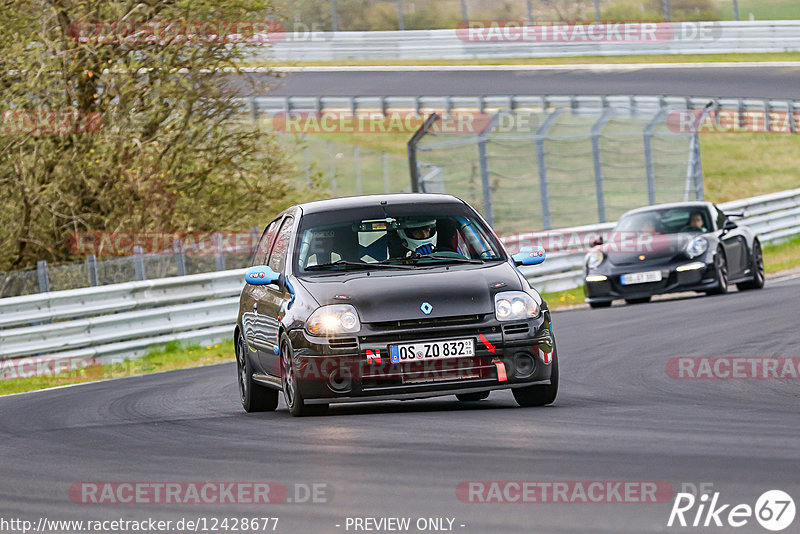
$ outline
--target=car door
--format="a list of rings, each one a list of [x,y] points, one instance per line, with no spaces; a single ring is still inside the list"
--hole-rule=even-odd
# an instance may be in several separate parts
[[[724,230],[724,225],[728,218],[720,209],[715,206],[717,214],[717,223],[719,239],[723,246],[726,257],[728,269],[728,276],[729,280],[740,278],[744,273],[748,259],[746,245],[746,241],[740,229]]]
[[[261,365],[264,371],[274,376],[280,376],[280,369],[278,339],[280,320],[291,297],[284,283],[280,283],[260,287],[255,303],[255,312],[260,333],[264,336],[258,353]],[[285,274],[286,266],[294,223],[294,217],[288,214],[282,221],[269,253],[267,264],[275,273]]]

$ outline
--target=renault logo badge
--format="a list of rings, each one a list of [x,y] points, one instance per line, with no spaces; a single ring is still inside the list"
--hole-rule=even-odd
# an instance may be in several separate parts
[[[420,307],[420,309],[425,315],[429,315],[432,311],[433,307],[430,303],[424,301]]]

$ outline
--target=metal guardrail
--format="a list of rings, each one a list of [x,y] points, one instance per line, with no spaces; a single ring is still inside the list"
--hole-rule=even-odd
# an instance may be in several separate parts
[[[475,110],[488,113],[504,110],[522,110],[549,111],[566,108],[576,112],[611,108],[628,111],[632,114],[641,113],[655,113],[665,110],[701,110],[706,109],[738,113],[738,121],[744,121],[744,113],[763,113],[766,124],[771,124],[770,117],[777,113],[784,113],[791,133],[797,133],[800,121],[800,100],[785,99],[694,97],[659,95],[483,95],[479,96],[345,96],[331,97],[285,96],[281,97],[255,96],[248,100],[253,115],[301,112],[349,111],[353,115],[379,112],[386,114],[396,111],[414,111],[420,115],[428,114],[434,111],[448,113],[454,110]]]
[[[800,189],[786,191],[718,204],[722,210],[728,212],[742,212],[744,216],[739,222],[754,229],[762,243],[774,242],[800,234]],[[567,252],[551,254],[543,265],[534,267],[521,267],[523,274],[543,292],[561,291],[578,287],[583,284],[583,263],[586,251],[570,252],[567,248]],[[557,230],[563,234],[607,231],[613,229],[614,223],[608,223]],[[537,234],[525,234],[513,237],[513,241],[525,242],[535,238]]]
[[[365,31],[286,33],[269,47],[253,50],[255,59],[298,61],[331,61],[353,59],[393,60],[404,59],[451,59],[630,55],[653,54],[680,54],[748,52],[783,52],[800,50],[800,21],[776,21],[658,23],[660,28],[669,23],[669,30],[659,31],[653,39],[639,38],[638,33],[632,38],[597,38],[586,31],[537,40],[523,40],[520,30],[509,35],[498,31],[495,36],[485,34],[493,40],[482,40],[476,33],[471,37],[467,29],[454,29],[399,31]]]
[[[141,355],[153,346],[176,340],[184,342],[206,344],[230,338],[238,309],[238,297],[242,289],[244,269],[234,270],[15,297],[0,299],[0,360],[37,357],[37,363],[49,359],[61,361],[79,357],[109,363]],[[723,210],[744,212],[743,222],[758,232],[763,243],[800,233],[800,189],[721,204]],[[576,287],[582,282],[584,252],[552,253],[544,265],[522,269],[540,291],[555,291]],[[613,222],[560,230],[564,233],[611,230]],[[509,245],[537,234],[524,234],[504,239]]]

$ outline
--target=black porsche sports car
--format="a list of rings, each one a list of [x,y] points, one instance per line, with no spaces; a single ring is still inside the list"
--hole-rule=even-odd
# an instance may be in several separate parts
[[[287,209],[265,228],[251,266],[246,272],[235,333],[239,389],[245,411],[275,410],[281,389],[292,416],[325,412],[330,403],[390,399],[413,399],[453,394],[461,401],[485,400],[491,390],[511,388],[516,401],[523,406],[541,406],[554,402],[558,387],[558,357],[547,305],[519,271],[517,265],[534,265],[544,261],[545,251],[533,246],[511,257],[486,222],[471,206],[453,196],[428,194],[401,194],[354,197],[311,202]]]
[[[764,264],[759,240],[752,230],[735,222],[714,204],[707,202],[684,202],[649,206],[629,211],[623,215],[605,241],[601,238],[585,257],[585,288],[586,300],[593,308],[610,306],[614,299],[623,299],[630,304],[648,302],[652,295],[683,291],[694,291],[716,294],[726,293],[730,284],[735,283],[740,290],[757,289],[764,287]]]

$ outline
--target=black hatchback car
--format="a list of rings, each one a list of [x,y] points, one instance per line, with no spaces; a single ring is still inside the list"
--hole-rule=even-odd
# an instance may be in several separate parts
[[[760,242],[753,230],[735,222],[713,203],[697,201],[648,206],[630,211],[622,216],[605,242],[600,241],[585,257],[585,287],[586,301],[593,307],[609,307],[613,300],[621,298],[632,304],[650,301],[652,295],[683,291],[694,291],[716,294],[726,293],[730,284],[735,283],[740,290],[759,289],[764,286],[764,264]]]
[[[414,399],[453,394],[461,401],[485,400],[491,390],[510,388],[521,406],[543,406],[554,402],[558,387],[558,357],[547,305],[516,267],[544,262],[545,252],[540,247],[525,249],[512,258],[481,216],[469,205],[453,196],[428,194],[401,194],[354,197],[317,201],[289,208],[268,225],[260,240],[252,265],[246,272],[235,334],[239,389],[246,412],[275,410],[280,390],[292,415],[324,413],[330,403],[391,399]]]

